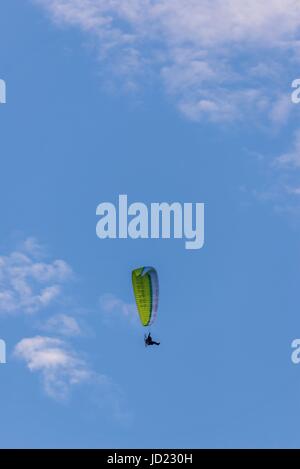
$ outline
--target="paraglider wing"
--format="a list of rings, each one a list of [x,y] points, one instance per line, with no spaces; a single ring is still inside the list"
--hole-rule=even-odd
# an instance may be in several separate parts
[[[147,326],[152,325],[157,315],[158,303],[159,290],[158,281],[158,276],[156,270],[152,267],[144,267],[133,270],[132,275],[132,283],[137,307],[140,319],[143,326]]]

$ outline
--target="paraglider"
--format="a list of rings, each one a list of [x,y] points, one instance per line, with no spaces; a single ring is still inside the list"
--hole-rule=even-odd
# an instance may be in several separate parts
[[[141,323],[144,327],[148,327],[154,323],[157,315],[158,306],[159,288],[157,271],[152,267],[142,267],[132,271],[132,283],[136,304]],[[160,345],[160,343],[153,340],[150,332],[144,337],[145,346],[152,345]]]

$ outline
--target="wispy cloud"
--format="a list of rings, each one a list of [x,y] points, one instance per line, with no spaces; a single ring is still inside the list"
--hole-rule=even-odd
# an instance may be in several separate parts
[[[70,347],[67,343],[60,339],[56,338],[41,336],[37,336],[29,338],[24,338],[15,347],[14,355],[25,362],[28,368],[32,372],[40,372],[42,376],[43,387],[46,393],[51,397],[58,399],[65,399],[69,394],[70,390],[73,386],[88,382],[95,378],[94,374],[89,368],[86,362],[77,355]]]
[[[273,123],[281,125],[282,124],[286,123],[291,112],[291,99],[288,93],[287,93],[280,96],[279,95],[277,99],[275,99],[271,107],[270,114],[270,118]]]
[[[63,260],[56,260],[49,262],[42,262],[35,257],[38,249],[38,244],[28,240],[23,243],[23,250],[14,251],[8,255],[0,256],[0,315],[3,314],[19,312],[22,313],[34,313],[48,306],[60,296],[62,284],[71,277],[72,271],[69,265]]]
[[[97,407],[102,412],[107,411],[109,415],[121,423],[129,423],[132,416],[126,409],[126,405],[121,391],[112,378],[100,372],[97,366],[92,365],[88,352],[83,354],[82,350],[77,347],[76,339],[83,339],[89,329],[87,315],[84,322],[76,317],[76,312],[81,313],[86,310],[66,296],[63,287],[66,282],[73,279],[74,275],[70,266],[64,261],[60,259],[48,260],[49,254],[34,237],[30,237],[18,244],[18,249],[0,257],[0,311],[3,315],[2,320],[8,320],[11,313],[34,313],[43,310],[43,315],[36,316],[31,314],[26,316],[26,327],[38,328],[43,334],[26,337],[20,340],[14,348],[13,356],[18,360],[24,362],[29,371],[40,376],[44,392],[51,398],[59,401],[68,399],[76,388],[88,394],[93,407]],[[103,302],[107,312],[112,312],[116,306],[111,303]],[[70,308],[73,313],[59,312],[61,306]],[[125,305],[123,305],[123,314],[127,313]]]
[[[292,168],[300,168],[300,130],[299,130],[295,133],[294,138],[291,150],[288,152],[281,155],[277,157],[275,161],[278,165],[287,169]]]
[[[215,121],[248,118],[250,110],[252,115],[261,114],[275,123],[285,122],[291,109],[284,96],[289,93],[285,88],[287,67],[296,67],[299,62],[299,47],[300,5],[297,0],[270,0],[266,2],[258,0],[66,0],[33,0],[47,10],[55,22],[79,28],[93,38],[98,48],[99,56],[106,61],[110,71],[114,70],[127,86],[139,80],[143,75],[160,77],[168,94],[174,96],[180,110],[190,119],[200,120],[204,117]]]
[[[260,157],[258,161],[260,165],[260,169],[264,170],[264,177],[261,183],[261,187],[250,191],[256,200],[271,205],[276,213],[283,214],[289,214],[294,221],[298,223],[300,208],[300,201],[299,197],[300,193],[299,181],[300,173],[300,132],[298,129],[294,134],[288,146],[288,150],[272,158],[270,156]]]
[[[296,187],[288,187],[287,190],[289,193],[298,197],[300,196],[300,186]]]
[[[137,319],[136,306],[132,303],[127,303],[113,294],[105,294],[100,297],[99,301],[101,312],[103,313],[102,316],[105,322],[108,323],[112,321],[125,319],[132,323],[136,323]]]
[[[82,330],[76,318],[72,316],[65,314],[56,314],[48,319],[47,321],[40,326],[42,330],[59,335],[63,336],[72,337],[78,336],[82,334]]]
[[[19,243],[18,248],[20,251],[30,255],[31,256],[40,259],[46,256],[46,251],[45,247],[41,245],[35,237],[31,236],[29,236],[24,240]]]
[[[127,410],[121,390],[107,375],[96,372],[92,369],[86,359],[82,358],[66,341],[57,338],[45,336],[35,336],[22,339],[15,347],[14,352],[14,357],[19,360],[25,362],[29,371],[40,375],[42,384],[44,391],[49,397],[58,401],[66,401],[70,396],[73,390],[85,386],[89,391],[89,396],[94,407],[102,411],[106,411],[116,420],[120,423],[128,425],[131,422],[132,416],[131,412]]]

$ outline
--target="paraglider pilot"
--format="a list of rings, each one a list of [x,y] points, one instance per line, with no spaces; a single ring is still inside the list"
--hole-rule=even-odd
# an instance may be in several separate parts
[[[149,331],[148,336],[145,336],[145,345],[160,345],[160,342],[153,341],[152,336],[151,338],[151,334]]]

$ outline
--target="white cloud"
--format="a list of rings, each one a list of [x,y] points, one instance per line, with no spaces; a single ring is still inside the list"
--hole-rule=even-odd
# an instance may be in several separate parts
[[[300,130],[297,130],[291,140],[288,151],[282,153],[271,160],[267,155],[263,158],[258,155],[261,165],[264,169],[266,176],[260,190],[256,188],[252,193],[255,198],[259,201],[272,204],[273,208],[277,213],[284,214],[290,214],[295,220],[299,220],[299,212],[300,208],[299,201],[300,190],[299,183],[300,157]]]
[[[287,187],[287,192],[291,194],[296,196],[300,196],[300,187]]]
[[[28,313],[34,313],[48,306],[61,295],[61,291],[62,283],[71,277],[72,271],[66,262],[62,260],[55,260],[51,262],[42,262],[36,259],[35,254],[39,248],[37,242],[33,243],[24,241],[23,245],[24,251],[19,250],[6,255],[0,256],[0,314],[19,312]]]
[[[299,63],[299,46],[300,4],[298,0],[270,0],[266,3],[259,0],[73,0],[33,0],[39,5],[45,8],[58,23],[77,27],[95,39],[101,58],[106,58],[110,70],[114,69],[127,86],[134,87],[134,77],[138,77],[144,72],[161,76],[167,92],[175,97],[180,110],[189,118],[197,120],[207,117],[215,121],[247,118],[249,108],[253,115],[260,113],[277,123],[287,120],[288,107],[282,95],[290,93],[286,88],[286,69]]]
[[[291,151],[283,154],[276,158],[275,162],[280,166],[282,167],[291,168],[299,168],[300,166],[300,130],[299,130],[295,132]]]
[[[270,113],[270,117],[272,121],[276,124],[283,124],[287,121],[292,109],[290,96],[287,92],[287,94],[279,96],[274,102],[272,105]]]
[[[40,258],[45,256],[45,251],[44,247],[40,244],[36,238],[31,236],[27,238],[19,244],[19,248],[21,251],[26,253],[36,258]]]
[[[53,314],[53,308],[49,308],[46,312],[48,316],[45,320],[36,322],[36,318],[27,319],[27,326],[38,327],[48,334],[24,338],[18,342],[14,349],[14,357],[24,362],[29,371],[40,376],[43,388],[48,397],[58,400],[66,400],[74,389],[84,385],[83,390],[87,392],[93,406],[105,411],[121,423],[128,423],[132,416],[126,409],[122,393],[117,385],[112,381],[110,377],[97,371],[90,365],[88,355],[84,357],[66,339],[73,339],[83,334],[81,324],[72,316],[68,314]],[[35,238],[29,238],[18,245],[18,250],[4,256],[0,256],[0,313],[24,312],[29,313],[35,312],[50,305],[59,297],[66,303],[66,298],[62,290],[62,283],[72,278],[73,273],[69,265],[62,260],[40,261],[40,256],[47,257],[45,252]],[[82,308],[75,307],[77,311],[82,311]]]
[[[80,326],[75,318],[69,315],[63,314],[57,314],[48,319],[42,327],[43,330],[60,335],[72,337],[70,336],[76,336],[81,335],[82,331]]]
[[[95,375],[89,368],[86,362],[77,356],[77,354],[63,341],[57,338],[37,336],[36,337],[26,338],[22,339],[15,347],[14,355],[18,358],[26,362],[28,369],[32,372],[40,372],[42,376],[43,387],[46,393],[51,397],[58,399],[63,399],[68,397],[71,387],[77,385],[91,381]]]
[[[134,304],[125,302],[121,299],[112,294],[105,294],[100,297],[99,304],[100,302],[100,308],[103,313],[104,322],[108,322],[112,320],[125,318],[131,322],[136,322],[137,318],[136,308]]]
[[[46,336],[36,336],[22,339],[16,346],[14,350],[14,357],[19,360],[24,361],[30,372],[40,374],[43,389],[47,396],[58,401],[63,401],[69,398],[72,391],[80,386],[88,386],[89,394],[94,411],[96,408],[102,411],[108,411],[119,423],[126,424],[130,423],[133,415],[126,408],[121,390],[112,381],[108,376],[98,373],[91,369],[87,361],[79,356],[77,352],[64,341],[60,339]]]

